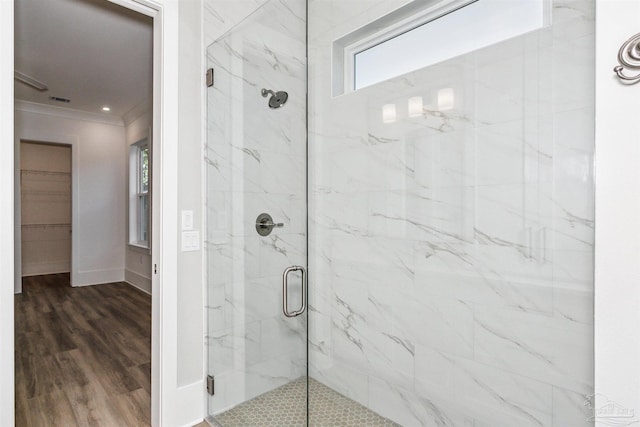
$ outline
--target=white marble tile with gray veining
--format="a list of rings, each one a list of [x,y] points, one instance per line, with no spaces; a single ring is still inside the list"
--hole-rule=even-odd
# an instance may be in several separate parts
[[[592,325],[593,171],[590,167],[593,157],[593,1],[556,0],[553,5],[551,26],[346,95],[332,97],[330,42],[395,7],[373,0],[339,5],[340,14],[320,1],[311,1],[310,10],[319,13],[310,23],[310,146],[311,248],[314,283],[311,292],[311,372],[326,383],[338,388],[349,370],[358,384],[368,383],[368,394],[359,389],[358,401],[403,425],[552,425],[557,420],[576,420],[575,397],[592,387],[591,363]],[[448,88],[453,95],[453,108],[439,109],[437,92]],[[396,115],[385,123],[381,111],[386,104],[394,104]],[[576,391],[572,397],[554,399],[554,387]],[[413,359],[415,369],[413,385],[403,365]],[[418,96],[423,104],[421,114],[415,112]],[[411,97],[415,111],[408,110]]]
[[[220,381],[231,390],[213,406],[218,409],[290,380],[303,366],[303,354],[282,350],[304,342],[302,332],[279,315],[278,275],[285,266],[305,260],[305,238],[310,245],[309,350],[310,372],[315,378],[401,425],[481,426],[488,425],[582,425],[586,417],[579,401],[593,388],[592,368],[593,228],[593,0],[554,0],[551,26],[353,93],[332,97],[332,41],[407,2],[373,0],[354,2],[314,0],[309,1],[309,236],[304,235],[305,150],[305,75],[303,17],[297,1],[270,1],[241,25],[242,37],[231,36],[210,51],[209,60],[219,68],[219,88],[208,102],[210,117],[206,158],[209,180],[207,249],[210,263],[220,268],[207,304],[211,322],[236,328],[211,337],[220,350]],[[229,29],[263,1],[253,0],[226,12],[232,5],[212,0],[205,2],[205,21]],[[270,211],[286,225],[267,238],[251,239],[252,211]],[[290,99],[283,109],[270,111],[258,91],[263,87],[289,91]],[[255,348],[255,328],[259,327],[259,348],[243,367],[225,365],[224,359],[243,357],[240,347]],[[438,94],[445,88],[453,97],[453,108],[440,108]],[[383,122],[382,109],[385,104],[395,104],[395,120]],[[261,14],[282,17],[281,25],[254,21]]]

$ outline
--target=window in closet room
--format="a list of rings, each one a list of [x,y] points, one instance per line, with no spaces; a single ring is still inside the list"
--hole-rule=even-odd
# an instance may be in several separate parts
[[[132,245],[145,248],[149,248],[149,204],[150,186],[150,153],[148,141],[146,138],[131,146],[129,160],[130,168],[129,181],[130,193],[129,216],[129,243]]]

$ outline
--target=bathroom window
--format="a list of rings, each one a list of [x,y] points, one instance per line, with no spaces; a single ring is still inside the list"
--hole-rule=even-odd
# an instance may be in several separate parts
[[[333,42],[334,70],[333,92],[334,96],[353,91],[499,42],[540,28],[550,23],[550,0],[458,0],[420,1],[416,0],[403,7]]]
[[[132,145],[130,152],[130,174],[129,233],[129,244],[145,248],[149,248],[149,211],[150,177],[150,154],[148,142],[144,139]]]

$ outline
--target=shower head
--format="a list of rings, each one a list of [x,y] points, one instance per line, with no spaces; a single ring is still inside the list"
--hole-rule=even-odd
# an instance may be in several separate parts
[[[261,92],[263,97],[271,96],[268,102],[269,107],[273,109],[279,108],[283,106],[287,101],[288,97],[288,93],[284,91],[280,91],[276,92],[263,88]]]

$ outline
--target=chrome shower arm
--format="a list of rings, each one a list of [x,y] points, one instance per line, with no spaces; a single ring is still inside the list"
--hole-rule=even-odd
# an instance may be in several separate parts
[[[265,98],[270,95],[275,96],[275,92],[273,90],[269,90],[264,88],[261,91],[262,97],[266,97]]]

